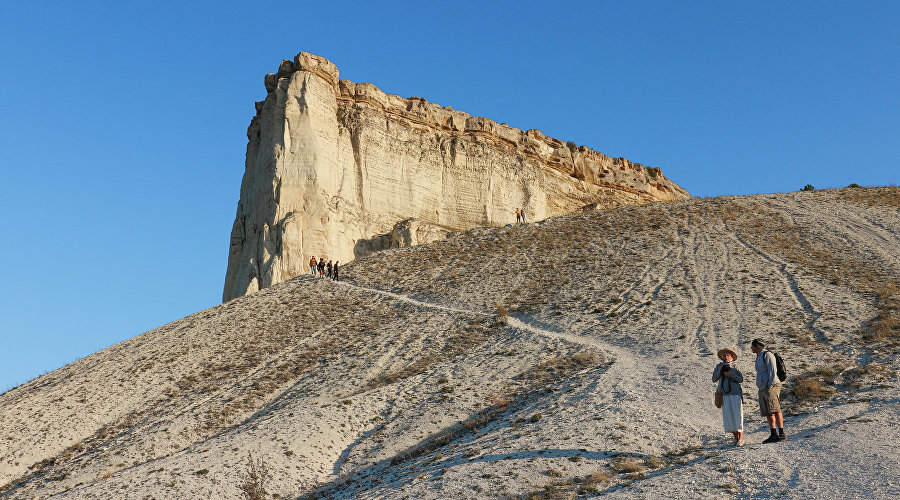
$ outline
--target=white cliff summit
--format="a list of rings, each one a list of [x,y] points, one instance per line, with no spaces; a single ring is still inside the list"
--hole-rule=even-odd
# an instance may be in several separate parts
[[[569,213],[588,205],[607,207],[691,198],[686,191],[666,178],[659,169],[604,155],[585,147],[548,137],[534,129],[524,131],[432,103],[418,97],[403,98],[385,93],[371,84],[340,80],[337,67],[325,59],[302,51],[292,60],[283,60],[277,73],[265,75],[266,99],[256,104],[257,114],[249,125],[245,172],[231,238],[223,300],[228,300],[286,280],[304,272],[312,254],[343,262],[386,248],[419,244],[445,238],[450,232],[513,222],[515,208],[523,208],[529,221]]]

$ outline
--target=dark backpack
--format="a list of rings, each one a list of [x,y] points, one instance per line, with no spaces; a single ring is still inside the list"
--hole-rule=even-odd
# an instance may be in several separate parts
[[[779,380],[782,382],[786,381],[787,377],[786,372],[786,366],[782,357],[777,353],[770,350],[775,358],[776,364],[776,374]]]

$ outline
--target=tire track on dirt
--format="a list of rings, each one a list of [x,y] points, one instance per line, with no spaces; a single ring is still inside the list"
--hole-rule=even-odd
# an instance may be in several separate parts
[[[768,262],[775,266],[779,273],[781,278],[790,294],[793,298],[798,308],[802,309],[809,318],[804,325],[816,335],[816,339],[824,345],[829,345],[829,337],[819,328],[815,324],[822,314],[817,312],[809,300],[800,289],[799,284],[795,276],[791,272],[787,270],[787,264],[780,261],[747,242],[737,232],[732,232],[734,239],[739,243]]]

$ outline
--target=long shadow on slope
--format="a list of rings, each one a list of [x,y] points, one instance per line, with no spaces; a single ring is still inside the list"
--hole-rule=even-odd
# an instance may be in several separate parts
[[[113,447],[111,443],[125,441],[138,432],[157,426],[164,418],[172,420],[193,410],[201,404],[222,397],[216,394],[171,411],[172,406],[177,404],[168,400],[161,402],[151,401],[150,405],[139,412],[133,411],[115,420],[103,424],[94,433],[62,451],[30,466],[25,473],[0,486],[0,498],[14,491],[22,489],[35,482],[47,483],[65,478],[68,474],[65,468],[69,464],[80,461],[90,462],[103,454],[104,450]],[[239,421],[225,426],[195,442],[173,451],[118,470],[116,474],[156,461],[163,459],[262,419],[271,412],[287,404],[291,396],[311,378],[312,374],[304,373],[286,389],[272,396],[270,401],[264,402],[259,410]],[[267,369],[276,367],[281,357],[299,350],[310,348],[306,343],[281,351],[276,355],[254,367],[250,372],[242,374],[229,383],[226,389],[241,390],[243,382]],[[341,326],[341,319],[335,319],[319,329],[323,331],[331,331]]]
[[[795,430],[798,436],[808,438],[821,431],[840,425],[849,424],[855,421],[867,422],[861,419],[865,416],[876,412],[880,409],[871,406],[853,415],[810,428],[799,428]],[[675,472],[697,464],[719,455],[705,453],[693,459],[658,469],[646,474],[641,481],[657,477],[671,472]],[[883,407],[900,404],[900,398],[887,399],[873,398],[870,403],[877,403],[879,407]],[[594,494],[598,496],[625,489],[634,483],[626,483],[611,486]],[[797,477],[796,472],[790,479],[791,488],[796,487]],[[725,451],[735,449],[728,445],[711,451]],[[845,403],[832,402],[826,408],[833,408]],[[764,432],[768,433],[768,428],[764,426]],[[790,420],[797,420],[796,416]],[[798,438],[789,438],[793,440]]]
[[[493,405],[472,415],[465,420],[444,429],[424,439],[418,443],[394,455],[326,483],[309,493],[298,496],[297,499],[329,498],[345,495],[353,496],[353,492],[380,483],[383,476],[392,476],[391,483],[407,484],[424,474],[437,475],[445,467],[474,462],[492,462],[536,457],[549,458],[565,458],[577,456],[587,458],[600,459],[623,454],[615,451],[590,451],[583,449],[554,449],[526,450],[494,455],[475,455],[460,451],[441,461],[437,456],[416,466],[416,460],[452,444],[454,450],[462,450],[482,437],[484,433],[502,431],[512,427],[514,421],[510,417],[515,414],[528,414],[539,402],[542,396],[564,390],[565,382],[572,376],[600,377],[609,368],[607,363],[596,367],[564,375],[562,379],[518,395],[510,402]],[[408,470],[405,474],[390,470],[395,467]],[[521,417],[520,422],[526,421]]]
[[[794,432],[804,438],[808,438],[821,431],[844,424],[853,423],[856,421],[862,423],[869,421],[864,419],[866,416],[877,413],[881,408],[896,406],[900,405],[900,398],[887,399],[878,397],[871,397],[866,403],[868,407],[850,416],[842,418],[813,427],[809,428],[799,428]],[[847,404],[844,402],[832,401],[823,406],[819,412],[825,411]],[[811,414],[802,414],[784,419],[789,422],[800,420],[804,417],[808,417]]]

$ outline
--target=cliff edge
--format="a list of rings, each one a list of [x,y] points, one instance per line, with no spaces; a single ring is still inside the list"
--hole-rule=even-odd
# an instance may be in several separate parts
[[[535,129],[524,131],[432,103],[420,97],[403,98],[387,94],[371,84],[340,80],[337,67],[326,59],[302,51],[292,60],[283,60],[277,72],[265,75],[266,99],[256,103],[257,114],[249,125],[245,172],[231,237],[223,301],[227,301],[306,272],[311,255],[344,262],[386,248],[422,243],[445,237],[448,233],[478,226],[506,224],[515,220],[515,208],[523,208],[529,221],[571,212],[586,206],[607,207],[691,198],[685,190],[665,177],[659,169],[608,156],[588,148],[548,137]]]

